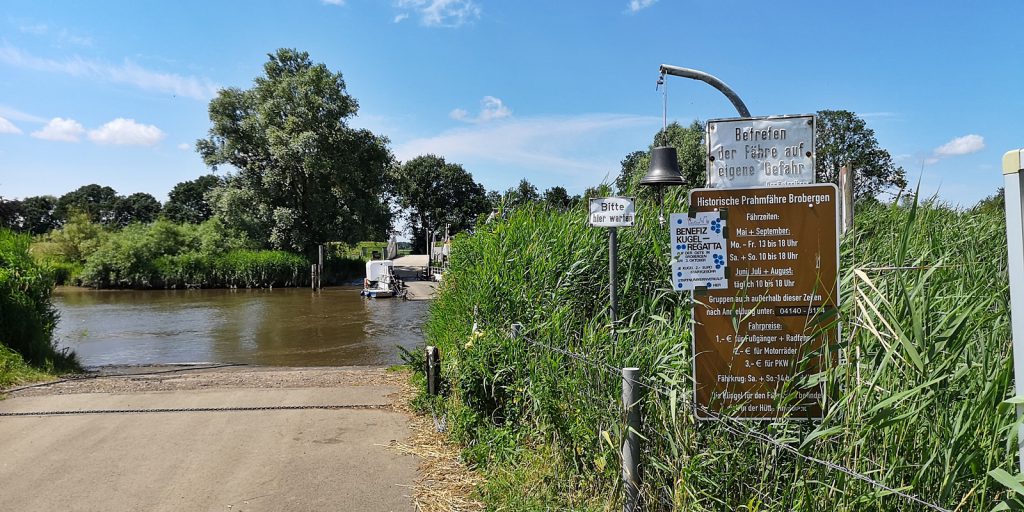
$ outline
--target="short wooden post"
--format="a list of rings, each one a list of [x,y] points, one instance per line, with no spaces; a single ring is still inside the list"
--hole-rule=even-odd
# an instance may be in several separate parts
[[[311,268],[311,289],[315,291],[317,288],[318,279],[317,272],[317,265],[312,263]]]
[[[429,395],[438,395],[439,379],[440,361],[438,349],[434,346],[426,346],[427,380],[427,390]]]
[[[634,512],[640,510],[639,504],[641,480],[639,470],[640,446],[639,431],[641,427],[641,419],[639,402],[641,395],[638,383],[639,375],[639,368],[622,368],[622,401],[626,417],[626,430],[622,450],[622,475],[624,487],[624,493],[623,512]]]

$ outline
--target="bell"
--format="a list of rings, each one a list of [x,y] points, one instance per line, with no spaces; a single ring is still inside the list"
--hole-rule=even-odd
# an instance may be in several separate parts
[[[684,181],[679,168],[676,148],[668,146],[660,146],[652,149],[651,153],[649,170],[640,182],[641,185],[657,187],[683,185]]]

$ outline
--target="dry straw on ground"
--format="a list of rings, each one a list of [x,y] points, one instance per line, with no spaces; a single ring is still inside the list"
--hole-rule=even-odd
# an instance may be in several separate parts
[[[472,471],[460,460],[460,449],[449,442],[444,434],[438,432],[432,417],[418,414],[408,406],[416,391],[405,378],[401,391],[393,397],[395,408],[407,413],[411,418],[412,436],[405,442],[392,441],[391,448],[401,453],[415,455],[420,458],[419,477],[413,487],[413,496],[418,510],[426,512],[445,511],[475,511],[484,510],[484,505],[471,497],[484,479]]]

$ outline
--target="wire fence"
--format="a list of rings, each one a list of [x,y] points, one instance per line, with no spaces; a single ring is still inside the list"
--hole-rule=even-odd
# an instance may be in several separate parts
[[[731,433],[784,451],[806,462],[825,468],[830,471],[838,472],[867,484],[877,489],[937,512],[954,512],[953,510],[926,500],[916,495],[888,485],[865,474],[833,462],[805,454],[790,444],[775,438],[750,426],[747,422],[713,411],[698,403],[682,398],[685,407],[699,411],[704,419],[715,421],[723,428]],[[671,391],[630,378],[625,375],[622,368],[572,351],[533,339],[523,334],[522,324],[515,324],[504,329],[515,339],[524,341],[536,347],[560,354],[581,363],[608,373],[622,380],[672,400],[680,399],[680,395],[674,395]],[[434,421],[438,425],[444,421],[439,421],[435,414]]]

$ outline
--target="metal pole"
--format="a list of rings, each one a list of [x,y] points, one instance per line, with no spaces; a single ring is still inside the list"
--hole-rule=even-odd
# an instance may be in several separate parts
[[[323,244],[318,246],[318,257],[317,280],[317,290],[322,289],[322,275],[324,267],[324,259],[325,253]]]
[[[426,346],[427,372],[427,379],[428,395],[438,395],[438,384],[439,380],[438,376],[440,364],[439,357],[439,352],[435,346]]]
[[[703,81],[723,93],[730,101],[736,109],[740,117],[752,117],[745,104],[731,88],[719,79],[707,73],[697,70],[662,64],[660,67],[660,73]]]
[[[622,475],[624,487],[624,493],[623,512],[634,512],[639,510],[639,494],[641,482],[639,471],[640,445],[639,431],[641,427],[641,420],[639,403],[640,397],[640,390],[638,385],[639,373],[639,368],[622,368],[622,401],[626,417],[626,430],[622,450]]]
[[[312,263],[311,268],[311,289],[315,291],[316,290],[317,282],[317,265]]]
[[[617,308],[618,310],[617,283],[617,227],[609,227],[609,283],[610,309],[609,313],[611,324],[611,339],[614,344],[616,340]]]
[[[839,179],[842,207],[841,215],[842,219],[842,233],[845,233],[853,227],[854,215],[854,189],[853,170],[851,165],[841,166]]]
[[[1024,186],[1022,186],[1022,171],[1024,171],[1024,149],[1007,152],[1003,158],[1004,190],[1008,253],[1008,263],[1011,307],[1010,313],[1013,347],[1014,383],[1015,395],[1019,397],[1024,396],[1024,212],[1021,207],[1024,203]],[[1020,469],[1024,473],[1024,424],[1018,429],[1018,448]],[[1016,407],[1018,419],[1024,414],[1024,405],[1018,403]]]

